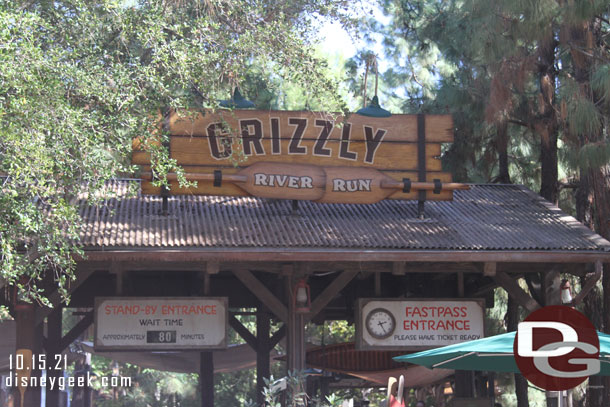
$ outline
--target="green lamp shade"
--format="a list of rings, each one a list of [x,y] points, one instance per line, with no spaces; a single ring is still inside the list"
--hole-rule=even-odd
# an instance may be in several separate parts
[[[221,100],[219,104],[221,107],[232,108],[243,109],[252,108],[256,107],[254,103],[244,98],[241,94],[238,88],[236,86],[233,96],[232,100]]]
[[[378,97],[374,96],[371,101],[371,102],[368,106],[357,111],[356,113],[364,116],[375,117],[390,117],[392,113],[380,107]]]

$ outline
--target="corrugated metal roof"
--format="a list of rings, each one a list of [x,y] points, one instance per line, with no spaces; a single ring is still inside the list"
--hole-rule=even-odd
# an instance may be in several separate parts
[[[105,248],[264,248],[389,249],[420,250],[496,250],[519,251],[531,250],[610,251],[610,243],[595,234],[571,217],[522,186],[510,185],[475,185],[468,191],[454,191],[454,201],[425,202],[426,219],[417,219],[417,202],[389,200],[370,205],[324,204],[300,201],[296,213],[292,208],[292,201],[261,199],[245,197],[193,196],[169,196],[168,201],[169,215],[162,215],[162,198],[158,196],[128,196],[125,192],[130,181],[116,181],[108,186],[119,195],[96,207],[81,205],[81,215],[86,221],[81,238],[87,250]]]

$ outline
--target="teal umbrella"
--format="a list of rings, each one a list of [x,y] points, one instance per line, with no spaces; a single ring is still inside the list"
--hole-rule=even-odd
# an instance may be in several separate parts
[[[470,370],[519,373],[513,354],[513,344],[515,336],[515,331],[476,340],[428,350],[406,355],[394,357],[393,359],[399,362],[406,362],[431,368],[439,368],[459,370]],[[601,375],[610,377],[610,335],[598,332],[600,344]]]

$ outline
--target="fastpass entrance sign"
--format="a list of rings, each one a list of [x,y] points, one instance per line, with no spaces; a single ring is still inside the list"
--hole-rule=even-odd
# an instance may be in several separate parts
[[[173,297],[161,297],[153,299],[134,297],[95,298],[95,350],[170,350],[199,349],[222,349],[227,347],[228,300],[224,297],[207,297],[195,298]]]
[[[195,114],[171,112],[164,122],[164,130],[170,133],[169,151],[171,157],[187,172],[187,179],[199,182],[196,188],[179,188],[172,173],[168,178],[172,182],[169,194],[188,194],[246,196],[309,200],[330,203],[372,203],[384,199],[450,200],[454,189],[460,188],[451,182],[451,175],[441,171],[441,143],[453,142],[453,123],[450,115],[395,115],[385,118],[376,118],[353,114],[347,117],[315,112],[263,111],[250,110],[208,110]],[[141,166],[144,180],[142,190],[144,194],[162,194],[161,188],[153,187],[149,155],[136,139],[133,148],[132,162]]]
[[[358,299],[356,322],[356,345],[359,349],[368,350],[394,349],[399,350],[418,350],[448,345],[478,339],[484,337],[484,300],[476,299],[418,299],[400,300]]]

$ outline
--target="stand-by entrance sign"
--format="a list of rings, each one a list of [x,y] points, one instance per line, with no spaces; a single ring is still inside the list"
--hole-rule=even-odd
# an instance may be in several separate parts
[[[371,299],[358,299],[356,322],[356,345],[358,349],[367,350],[420,350],[484,338],[484,300],[474,299],[444,300],[426,299],[393,300]]]
[[[95,324],[95,341],[94,345],[96,350],[173,350],[196,349],[222,349],[227,347],[228,313],[228,300],[224,297],[207,297],[195,298],[173,297],[161,297],[152,299],[136,297],[95,298],[94,320]]]
[[[196,114],[171,112],[164,120],[164,130],[170,133],[169,146],[170,157],[185,170],[188,180],[197,181],[197,187],[180,188],[173,173],[168,176],[171,186],[168,194],[182,194],[252,196],[285,199],[297,199],[328,203],[372,203],[385,199],[450,200],[454,189],[467,189],[465,185],[452,183],[451,174],[441,171],[441,143],[453,142],[453,123],[450,115],[394,115],[383,119],[353,114],[347,117],[316,112],[264,111],[248,110],[207,110]],[[161,188],[152,186],[151,157],[138,140],[134,140],[132,162],[142,167],[142,193],[158,195],[164,193]]]

